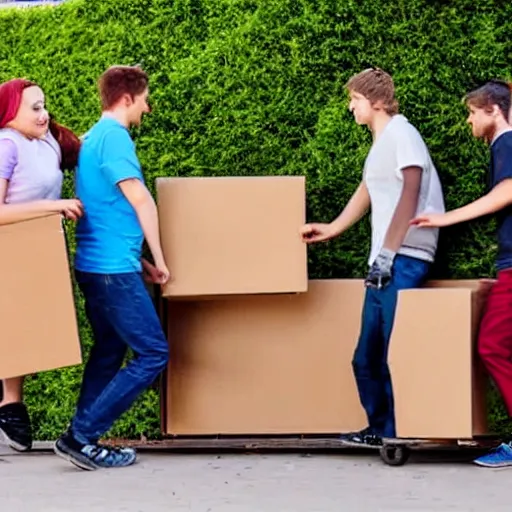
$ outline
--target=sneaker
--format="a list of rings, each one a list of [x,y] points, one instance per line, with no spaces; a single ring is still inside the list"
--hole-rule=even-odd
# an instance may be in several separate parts
[[[66,433],[57,440],[54,446],[54,452],[59,456],[72,463],[79,468],[86,470],[95,470],[101,468],[109,468],[124,467],[132,465],[136,460],[136,453],[134,449],[130,448],[125,448],[109,447],[96,444],[80,444],[70,433]]]
[[[478,458],[473,462],[476,464],[483,467],[496,468],[501,468],[505,467],[512,466],[512,448],[509,444],[503,443],[489,453]]]
[[[368,427],[358,432],[354,432],[346,434],[342,434],[340,437],[341,442],[348,446],[355,446],[353,447],[365,446],[378,447],[383,445],[382,438],[374,433],[373,429]]]
[[[0,407],[0,439],[2,438],[7,445],[15,450],[22,452],[32,449],[32,431],[30,419],[27,409],[24,403],[18,402],[16,403],[10,403]]]

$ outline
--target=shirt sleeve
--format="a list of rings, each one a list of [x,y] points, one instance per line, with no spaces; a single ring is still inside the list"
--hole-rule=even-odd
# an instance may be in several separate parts
[[[408,167],[419,167],[424,171],[427,167],[427,151],[424,143],[419,134],[414,130],[408,127],[407,127],[401,131],[396,139],[396,145],[397,165],[396,172],[400,179],[402,178],[402,170]]]
[[[10,180],[12,176],[14,170],[18,162],[18,158],[16,145],[12,140],[4,139],[0,141],[0,179]]]
[[[506,179],[512,178],[512,135],[507,134],[502,136],[505,140],[498,140],[492,147],[494,169],[493,170],[493,181],[492,185],[493,187],[497,185],[502,181]]]
[[[103,141],[101,170],[112,185],[116,185],[122,181],[129,179],[142,179],[142,174],[140,164],[135,151],[135,145],[126,129],[116,128],[106,133]]]

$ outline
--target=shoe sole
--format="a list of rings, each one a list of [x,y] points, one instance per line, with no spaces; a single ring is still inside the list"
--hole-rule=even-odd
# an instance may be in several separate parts
[[[25,452],[29,451],[32,447],[33,446],[28,446],[18,443],[10,438],[0,426],[0,437],[6,445],[18,452]]]
[[[487,468],[496,469],[503,469],[512,467],[512,463],[494,464],[477,461],[473,461],[474,464],[478,466]]]
[[[374,449],[376,450],[382,448],[382,445],[374,445],[366,443],[347,440],[343,439],[339,439],[339,442],[345,446],[357,448]]]
[[[53,447],[54,453],[58,456],[71,463],[77,467],[83,470],[89,471],[93,471],[99,469],[99,466],[98,466],[84,456],[80,457],[75,456],[74,454],[61,449],[56,442]]]

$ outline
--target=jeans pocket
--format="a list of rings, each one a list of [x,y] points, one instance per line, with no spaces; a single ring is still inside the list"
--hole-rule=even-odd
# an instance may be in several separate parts
[[[395,259],[393,270],[393,280],[396,288],[399,289],[415,288],[421,286],[426,280],[431,265],[429,262],[415,258],[401,255],[397,255]]]

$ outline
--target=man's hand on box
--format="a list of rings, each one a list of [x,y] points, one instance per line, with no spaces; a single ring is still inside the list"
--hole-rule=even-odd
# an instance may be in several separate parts
[[[393,251],[383,248],[372,265],[368,274],[365,280],[365,286],[371,288],[377,289],[379,290],[385,288],[390,282],[392,278],[392,270],[395,254]]]
[[[311,224],[306,224],[300,228],[300,234],[303,241],[307,243],[312,243],[326,241],[337,235],[332,225],[327,223],[309,223]]]
[[[143,270],[143,275],[146,282],[157,284],[165,284],[170,278],[170,273],[166,266],[164,262],[160,262],[159,265],[154,265],[150,263],[150,262],[143,258],[142,260]]]

